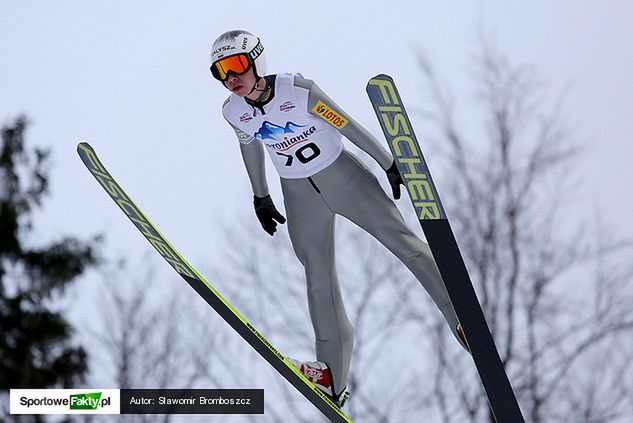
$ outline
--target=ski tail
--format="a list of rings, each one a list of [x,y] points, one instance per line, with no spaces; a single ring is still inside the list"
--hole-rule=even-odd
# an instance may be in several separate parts
[[[333,422],[340,423],[352,423],[351,419],[342,412],[339,407],[317,388],[303,375],[263,336],[209,283],[188,263],[158,230],[118,184],[99,159],[93,148],[88,143],[80,142],[77,147],[78,154],[85,165],[91,173],[129,219],[156,250],[187,283],[253,348],[287,380],[327,417]]]

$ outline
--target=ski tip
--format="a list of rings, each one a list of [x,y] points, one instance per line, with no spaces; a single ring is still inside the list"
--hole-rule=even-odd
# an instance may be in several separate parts
[[[77,145],[77,151],[80,152],[83,150],[93,150],[91,146],[86,142],[84,141],[80,141]]]
[[[386,74],[382,74],[382,73],[370,78],[368,85],[372,82],[370,81],[379,80],[388,80],[393,82],[393,78],[390,76]]]

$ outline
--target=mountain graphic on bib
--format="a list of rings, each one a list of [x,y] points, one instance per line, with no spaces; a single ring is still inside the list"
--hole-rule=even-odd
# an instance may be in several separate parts
[[[255,134],[254,138],[261,141],[268,139],[275,140],[279,140],[286,134],[291,134],[295,133],[295,130],[306,126],[302,125],[298,125],[288,120],[284,127],[267,121],[264,121],[262,125]]]

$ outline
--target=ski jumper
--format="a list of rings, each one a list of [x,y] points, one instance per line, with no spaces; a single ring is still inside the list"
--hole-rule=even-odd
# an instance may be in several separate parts
[[[261,198],[269,194],[265,173],[264,149],[268,152],[280,177],[290,238],[296,255],[305,268],[309,311],[315,333],[317,360],[330,366],[335,394],[340,393],[347,385],[354,339],[353,329],[344,307],[335,265],[335,215],[342,215],[372,235],[402,261],[424,287],[444,316],[456,337],[457,318],[443,282],[428,246],[407,227],[398,209],[382,188],[377,179],[357,158],[343,147],[342,134],[377,161],[385,171],[393,162],[393,158],[372,135],[342,110],[311,81],[298,74],[280,74],[266,79],[274,84],[273,99],[262,106],[254,107],[233,93],[224,103],[222,113],[236,133],[254,195]]]

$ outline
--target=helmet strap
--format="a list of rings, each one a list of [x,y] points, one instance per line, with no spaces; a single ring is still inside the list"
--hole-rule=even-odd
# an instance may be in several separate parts
[[[257,77],[256,81],[249,93],[249,95],[255,91],[259,91],[261,92],[265,91],[265,87],[262,89],[257,89],[257,86],[259,83],[263,78],[259,77]]]
[[[259,78],[264,80],[265,86],[260,90],[258,89],[257,91],[261,92],[256,100],[252,100],[247,96],[245,99],[246,103],[252,106],[254,110],[259,109],[263,115],[265,112],[263,106],[267,104],[274,98],[275,92],[275,79],[276,75],[270,75],[265,77]]]
[[[252,89],[249,94],[255,91],[261,92],[259,96],[255,101],[257,103],[266,103],[270,97],[272,93],[272,87],[268,83],[267,79],[262,77],[258,77],[258,78]],[[257,87],[261,80],[264,82],[264,86],[260,89]]]

